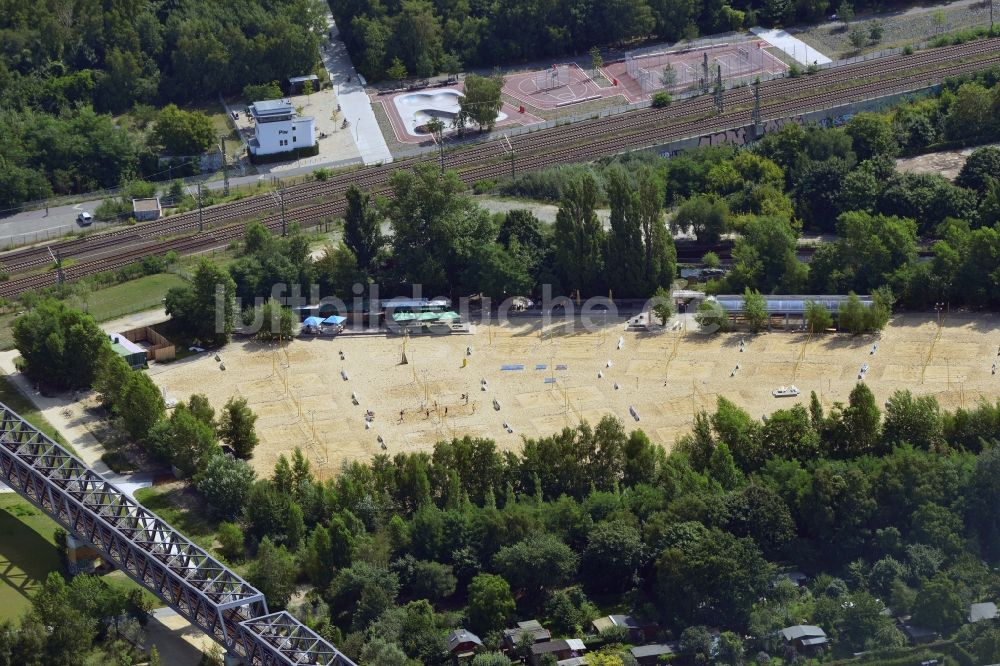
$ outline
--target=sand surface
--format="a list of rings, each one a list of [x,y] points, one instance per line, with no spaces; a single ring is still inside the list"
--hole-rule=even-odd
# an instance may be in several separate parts
[[[474,328],[474,335],[411,338],[406,343],[407,364],[401,364],[404,338],[370,335],[295,340],[278,346],[238,340],[221,350],[224,372],[209,353],[150,369],[153,379],[172,397],[184,399],[193,392],[204,392],[218,409],[232,395],[245,396],[257,414],[261,444],[252,461],[259,473],[270,475],[278,456],[300,445],[321,477],[334,475],[344,460],[365,459],[383,450],[377,438],[382,436],[387,453],[430,451],[437,440],[465,435],[493,437],[501,448],[518,449],[523,437],[545,436],[585,419],[593,423],[609,413],[623,420],[628,428],[640,427],[656,441],[668,447],[690,428],[696,410],[713,410],[717,396],[724,395],[749,411],[755,418],[799,402],[807,404],[813,390],[827,407],[848,397],[863,363],[870,364],[865,380],[882,403],[897,389],[935,395],[944,409],[975,405],[980,398],[996,399],[1000,376],[990,373],[1000,345],[1000,319],[994,316],[949,316],[939,329],[934,315],[898,315],[880,336],[827,335],[810,339],[806,333],[779,331],[753,336],[741,332],[710,336],[691,331],[627,332],[623,321],[614,321],[598,332],[568,331],[563,323],[543,328],[537,320]],[[798,398],[774,399],[772,389],[794,383],[802,392]],[[370,428],[365,428],[365,410],[375,412]],[[501,370],[508,364],[524,364],[524,370]],[[628,410],[633,406],[642,421],[636,422]],[[740,338],[746,338],[745,352],[740,351]]]

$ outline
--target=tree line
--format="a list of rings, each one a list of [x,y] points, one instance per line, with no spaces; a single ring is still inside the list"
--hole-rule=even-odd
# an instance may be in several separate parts
[[[571,54],[579,55],[596,46],[616,46],[647,39],[675,41],[762,25],[782,25],[793,21],[812,22],[825,19],[828,13],[843,7],[844,21],[857,10],[884,10],[884,5],[864,0],[834,4],[827,0],[713,0],[699,3],[692,0],[620,0],[598,3],[563,0],[544,2],[530,0],[484,3],[445,3],[420,0],[386,3],[369,0],[349,0],[329,3],[355,63],[365,76],[373,80],[403,78],[408,73],[419,77],[458,72],[461,67],[492,67]]]
[[[170,137],[152,137],[147,149],[144,132],[156,115],[156,108],[169,104],[216,99],[217,95],[239,93],[246,84],[259,84],[311,72],[318,62],[320,37],[325,30],[325,5],[317,0],[249,1],[236,13],[219,4],[188,1],[163,3],[146,0],[100,2],[84,0],[70,4],[10,0],[0,14],[0,122],[5,130],[0,146],[0,206],[9,207],[26,200],[116,186],[138,174],[159,174],[157,155],[164,146],[178,156],[199,153],[207,146],[171,142]]]

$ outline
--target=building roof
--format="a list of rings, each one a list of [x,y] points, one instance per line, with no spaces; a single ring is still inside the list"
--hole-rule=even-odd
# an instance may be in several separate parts
[[[806,302],[813,302],[819,304],[834,313],[838,312],[840,304],[847,301],[850,296],[838,295],[764,295],[766,309],[769,314],[804,313]],[[719,295],[712,298],[727,312],[732,313],[744,312],[744,295]],[[871,296],[857,296],[863,306],[870,307],[872,303]]]
[[[900,627],[910,640],[917,641],[934,639],[938,633],[931,629],[909,623],[902,623]]]
[[[307,81],[314,81],[318,80],[318,76],[315,74],[311,74],[307,75],[293,77],[289,77],[288,80],[289,84],[303,83]]]
[[[567,659],[557,661],[557,666],[584,666],[588,663],[587,658],[583,657],[572,657]]]
[[[998,616],[998,609],[994,602],[971,603],[968,616],[969,622],[975,622],[983,620],[993,619]]]
[[[818,627],[811,625],[795,625],[779,630],[784,639],[789,642],[807,638],[826,638],[825,631]]]
[[[802,646],[810,646],[821,645],[827,643],[827,639],[824,635],[823,637],[815,637],[805,638],[801,640]]]
[[[449,633],[447,641],[449,651],[453,651],[462,645],[470,642],[481,646],[482,642],[478,636],[463,628],[458,628]]]
[[[112,344],[112,347],[121,354],[123,353],[117,348],[120,348],[126,352],[124,355],[139,353],[144,353],[147,351],[142,347],[129,340],[119,333],[109,333],[109,338]]]
[[[285,113],[293,110],[292,101],[286,97],[281,99],[256,101],[250,105],[258,114],[264,115],[268,114]]]
[[[679,645],[675,642],[670,643],[662,643],[643,645],[631,648],[630,653],[637,659],[647,657],[653,657],[663,655],[674,654],[679,652]]]
[[[161,211],[159,197],[150,198],[132,199],[133,210],[134,212]]]
[[[531,649],[533,655],[540,655],[567,650],[579,652],[585,651],[586,647],[581,639],[557,639],[534,644]]]
[[[516,644],[524,634],[531,634],[535,642],[546,641],[551,638],[551,632],[543,627],[537,620],[522,621],[517,623],[517,627],[503,630],[503,636]]]

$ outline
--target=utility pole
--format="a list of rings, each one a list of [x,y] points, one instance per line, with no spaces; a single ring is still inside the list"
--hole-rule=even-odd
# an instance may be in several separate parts
[[[514,150],[507,134],[504,134],[503,137],[506,144],[506,152],[508,152],[511,160],[511,175],[512,181],[515,177],[515,173],[516,169],[515,164],[516,158],[516,154]]]
[[[65,282],[65,278],[62,267],[61,255],[58,248],[53,255],[52,247],[47,247],[49,253],[56,267],[56,271],[57,285],[61,285]]]
[[[203,232],[203,208],[202,185],[200,181],[197,185],[198,208],[198,212],[199,232]]]
[[[702,86],[703,92],[707,92],[709,84],[709,75],[708,54],[706,51],[704,54],[702,66]]]
[[[723,100],[724,88],[721,73],[721,64],[717,66],[717,76],[715,90],[715,102],[718,115],[719,114],[723,113],[724,109],[724,98]]]
[[[287,235],[287,231],[285,215],[285,209],[283,195],[283,188],[279,192],[280,209],[281,219],[282,235],[283,237]]]
[[[762,135],[762,128],[760,104],[760,96],[761,82],[759,76],[753,84],[754,90],[754,102],[752,112],[752,120],[754,127],[754,134],[756,140]]]
[[[226,148],[226,140],[225,136],[221,136],[220,139],[221,143],[222,165],[224,180],[224,196],[228,196],[230,192]]]

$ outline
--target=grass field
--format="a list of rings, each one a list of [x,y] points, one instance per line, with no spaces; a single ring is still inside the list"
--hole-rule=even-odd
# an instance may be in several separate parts
[[[19,619],[30,606],[30,595],[51,571],[61,571],[61,565],[54,539],[56,524],[37,509],[14,493],[0,494],[0,621]]]
[[[99,322],[161,306],[163,299],[170,288],[185,284],[184,278],[174,273],[161,273],[144,277],[91,292],[83,299],[74,296],[66,301],[70,306],[86,310]],[[14,345],[12,326],[16,317],[14,313],[0,315],[0,349],[11,349]]]
[[[147,276],[92,292],[86,300],[86,310],[99,322],[159,306],[169,289],[185,284],[185,279],[173,273],[162,273]]]

